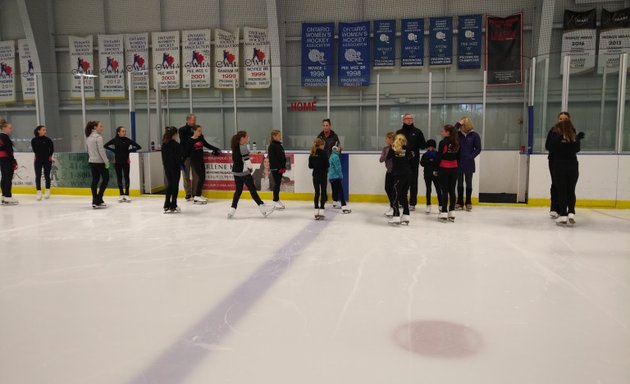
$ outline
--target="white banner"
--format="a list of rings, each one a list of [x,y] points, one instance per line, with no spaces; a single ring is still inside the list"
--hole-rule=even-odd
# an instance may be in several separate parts
[[[600,31],[599,44],[598,74],[602,74],[605,67],[606,73],[617,73],[619,70],[620,55],[624,53],[630,53],[630,28],[617,28],[613,29]]]
[[[71,98],[81,98],[81,76],[76,76],[79,74],[93,75],[94,70],[93,59],[93,35],[82,37],[69,36],[70,63],[71,77]],[[90,77],[83,77],[85,97],[91,99],[95,98],[94,78]]]
[[[193,30],[191,31],[182,31],[182,60],[184,68],[183,71],[183,88],[189,88],[192,80],[192,88],[210,88],[211,84],[211,30]]]
[[[16,101],[15,80],[15,43],[13,40],[7,41],[0,42],[0,103],[11,103]]]
[[[229,89],[233,88],[233,82],[236,81],[236,87],[239,87],[239,29],[236,29],[234,34],[216,28],[215,35],[215,53],[214,57],[215,63],[215,88],[224,89]]]
[[[123,35],[98,35],[99,59],[99,70],[100,74],[99,89],[101,98],[125,98],[125,85],[124,46]]]
[[[35,101],[35,70],[30,51],[30,48],[26,39],[20,39],[18,42],[18,47],[20,62],[20,67],[22,88],[23,100],[26,101]]]
[[[562,57],[567,56],[571,56],[571,61],[570,74],[577,74],[590,71],[595,68],[596,52],[596,39],[597,29],[581,29],[563,33],[562,39]],[[563,59],[561,63],[560,73],[562,74],[563,68]]]
[[[172,32],[152,32],[152,39],[153,62],[154,74],[154,78],[161,83],[161,88],[176,89],[180,88],[180,47],[179,30]]]
[[[127,72],[132,72],[132,82],[135,90],[146,90],[149,77],[149,61],[149,44],[148,33],[142,33],[140,34],[129,34],[125,35],[125,44],[126,64],[125,68]]]
[[[263,29],[244,27],[244,55],[245,77],[245,88],[256,89],[269,88],[271,84],[270,42],[269,44],[267,29]]]

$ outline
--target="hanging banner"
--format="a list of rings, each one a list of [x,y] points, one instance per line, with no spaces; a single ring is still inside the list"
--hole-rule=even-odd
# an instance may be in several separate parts
[[[211,88],[211,30],[193,30],[191,31],[182,31],[182,37],[183,77],[183,87],[187,89],[191,86],[194,88]]]
[[[452,17],[432,17],[430,20],[430,28],[429,51],[430,60],[429,65],[434,66],[443,66],[452,65],[453,47],[453,38]]]
[[[333,52],[334,23],[322,23],[314,24],[305,22],[302,26],[301,75],[303,87],[323,87],[327,86],[327,77],[332,78]]]
[[[571,56],[570,74],[575,74],[588,72],[595,68],[596,40],[596,8],[585,12],[575,12],[567,10],[564,11],[564,16],[562,42],[562,57],[567,56]],[[560,73],[563,73],[563,60],[560,61]]]
[[[152,47],[153,57],[154,79],[159,82],[162,89],[176,89],[180,88],[180,46],[179,31],[171,32],[152,32]]]
[[[482,20],[482,15],[472,15],[468,16],[459,16],[458,21],[458,69],[477,69],[481,68],[481,50],[482,32],[481,28]]]
[[[206,177],[203,186],[203,190],[212,190],[231,191],[235,190],[235,184],[232,169],[233,160],[230,154],[224,154],[216,156],[205,152],[203,160],[205,165]],[[248,155],[254,168],[252,175],[256,191],[272,192],[275,182],[271,171],[268,157],[262,154],[252,154]],[[281,192],[295,192],[295,163],[293,154],[286,154],[286,172],[282,174],[281,187]]]
[[[22,88],[23,100],[26,101],[35,101],[35,70],[31,55],[30,48],[26,39],[20,39],[18,42],[18,48],[20,63],[20,67]]]
[[[149,42],[148,33],[143,33],[139,34],[129,34],[125,35],[126,72],[132,72],[132,78],[133,88],[136,90],[146,90],[149,83]]]
[[[125,85],[124,54],[124,40],[123,35],[98,35],[100,80],[99,81],[99,92],[101,98],[114,98],[120,99],[125,98]]]
[[[491,17],[487,17],[486,36],[486,47],[487,53],[486,68],[488,72],[488,85],[517,85],[522,83],[522,51],[523,47],[522,42],[522,14],[517,14],[505,18]]]
[[[401,67],[414,67],[423,66],[424,61],[424,19],[403,19],[401,27]]]
[[[16,101],[15,65],[15,43],[13,40],[7,41],[0,42],[0,103],[12,103]]]
[[[374,22],[374,69],[383,68],[392,68],[395,66],[396,48],[396,20],[379,20]]]
[[[599,74],[604,73],[604,69],[609,73],[615,73],[619,71],[620,54],[630,53],[630,8],[626,8],[615,12],[610,12],[602,8],[602,13],[600,26],[599,47],[599,57],[597,70]]]
[[[338,85],[344,87],[364,87],[369,86],[370,80],[370,22],[361,22],[357,23],[339,23],[339,46],[338,69]]]
[[[70,68],[72,74],[71,89],[71,98],[81,98],[81,82],[83,79],[83,88],[86,99],[95,99],[94,77],[80,76],[81,75],[94,75],[93,46],[93,35],[82,37],[69,36]]]
[[[271,79],[270,46],[267,29],[263,29],[244,27],[244,48],[245,80],[245,88],[254,89],[260,89],[269,88],[271,84]]]
[[[237,27],[236,32],[232,33],[218,29],[215,32],[215,88],[222,89],[231,89],[235,86],[240,88],[239,79],[239,59],[240,55],[239,46],[239,39],[240,31]]]

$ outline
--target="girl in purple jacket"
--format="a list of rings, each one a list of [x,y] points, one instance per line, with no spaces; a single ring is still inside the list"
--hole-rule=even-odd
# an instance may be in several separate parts
[[[482,149],[480,136],[474,131],[474,127],[469,117],[463,117],[455,124],[455,128],[459,130],[460,158],[458,165],[457,186],[457,200],[455,210],[463,210],[465,205],[466,211],[472,211],[472,180],[475,170],[475,159],[480,153]],[[464,203],[464,188],[466,193]]]

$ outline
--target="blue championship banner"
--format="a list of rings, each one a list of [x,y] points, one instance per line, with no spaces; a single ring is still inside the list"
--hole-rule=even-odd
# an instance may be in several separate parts
[[[374,68],[392,68],[395,66],[396,48],[396,20],[379,20],[374,22]]]
[[[458,69],[477,69],[481,68],[481,52],[482,32],[481,27],[482,19],[482,15],[471,15],[467,16],[459,16],[458,21]]]
[[[401,67],[410,67],[423,66],[424,52],[424,19],[402,19],[401,36]]]
[[[333,51],[334,23],[304,23],[302,26],[302,57],[301,68],[302,86],[318,87],[327,86],[327,76],[332,77]]]
[[[339,23],[339,39],[338,80],[339,86],[350,87],[364,87],[369,85],[370,81],[370,22],[361,22],[357,23]]]
[[[453,38],[452,17],[432,17],[430,20],[429,54],[430,58],[429,65],[435,66],[452,65],[453,45]]]

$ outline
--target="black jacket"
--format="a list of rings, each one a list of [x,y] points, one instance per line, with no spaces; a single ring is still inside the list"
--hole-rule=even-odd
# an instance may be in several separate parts
[[[183,157],[181,145],[175,140],[171,140],[166,143],[162,145],[161,151],[162,161],[165,171],[178,171],[183,164]]]
[[[49,137],[45,136],[36,136],[31,141],[31,145],[32,149],[35,154],[35,160],[42,162],[49,162],[52,160],[51,158],[54,152],[54,146],[53,142]]]
[[[178,132],[179,136],[179,141],[183,149],[187,148],[188,142],[194,133],[195,129],[195,127],[194,126],[190,126],[186,124],[186,125],[183,126],[179,128]]]
[[[0,158],[5,158],[11,160],[12,164],[16,164],[16,161],[14,157],[14,152],[12,140],[10,138],[7,134],[0,132]]]
[[[270,170],[278,170],[286,167],[286,157],[284,149],[280,141],[272,140],[267,150],[268,154],[268,158],[270,163]]]
[[[336,145],[339,146],[340,144],[339,138],[337,134],[332,130],[330,130],[330,134],[326,138],[323,129],[317,137],[323,140],[325,144],[324,149],[328,155],[332,152],[332,147]]]
[[[117,164],[125,164],[129,162],[129,153],[134,152],[141,149],[141,146],[134,141],[127,137],[116,136],[111,140],[104,144],[104,148],[115,153],[114,162]]]
[[[576,138],[576,142],[571,142],[565,141],[561,135],[553,131],[547,136],[546,147],[549,151],[554,163],[564,162],[577,163],[577,154],[581,149],[581,145],[580,140]]]
[[[315,155],[309,156],[309,168],[313,170],[311,175],[315,178],[327,178],[327,175],[329,166],[329,162],[328,155],[325,150],[317,149]]]
[[[424,169],[424,178],[430,178],[435,177],[433,173],[438,171],[437,151],[426,151],[422,156],[420,162],[421,165]]]
[[[403,125],[401,129],[396,132],[396,134],[402,134],[406,137],[407,143],[406,147],[410,154],[412,162],[416,167],[419,165],[420,159],[420,149],[426,149],[426,141],[424,136],[421,130],[417,128],[413,125]]]
[[[186,158],[190,157],[191,161],[198,162],[203,162],[203,148],[205,147],[215,152],[220,152],[220,149],[209,144],[201,134],[197,139],[191,137],[187,142],[187,145],[184,147],[185,149],[184,157]]]
[[[442,161],[448,162],[458,162],[460,157],[460,152],[458,147],[456,151],[454,148],[449,137],[445,137],[439,142],[437,150],[437,160],[436,158],[438,168],[440,167],[452,169],[453,168],[457,169],[458,167],[456,163],[454,165],[454,167],[450,166],[445,166],[445,164],[442,164]]]
[[[396,153],[391,147],[387,155],[387,158],[392,160],[392,170],[391,174],[395,176],[406,176],[411,175],[411,153],[404,146],[401,152]]]

